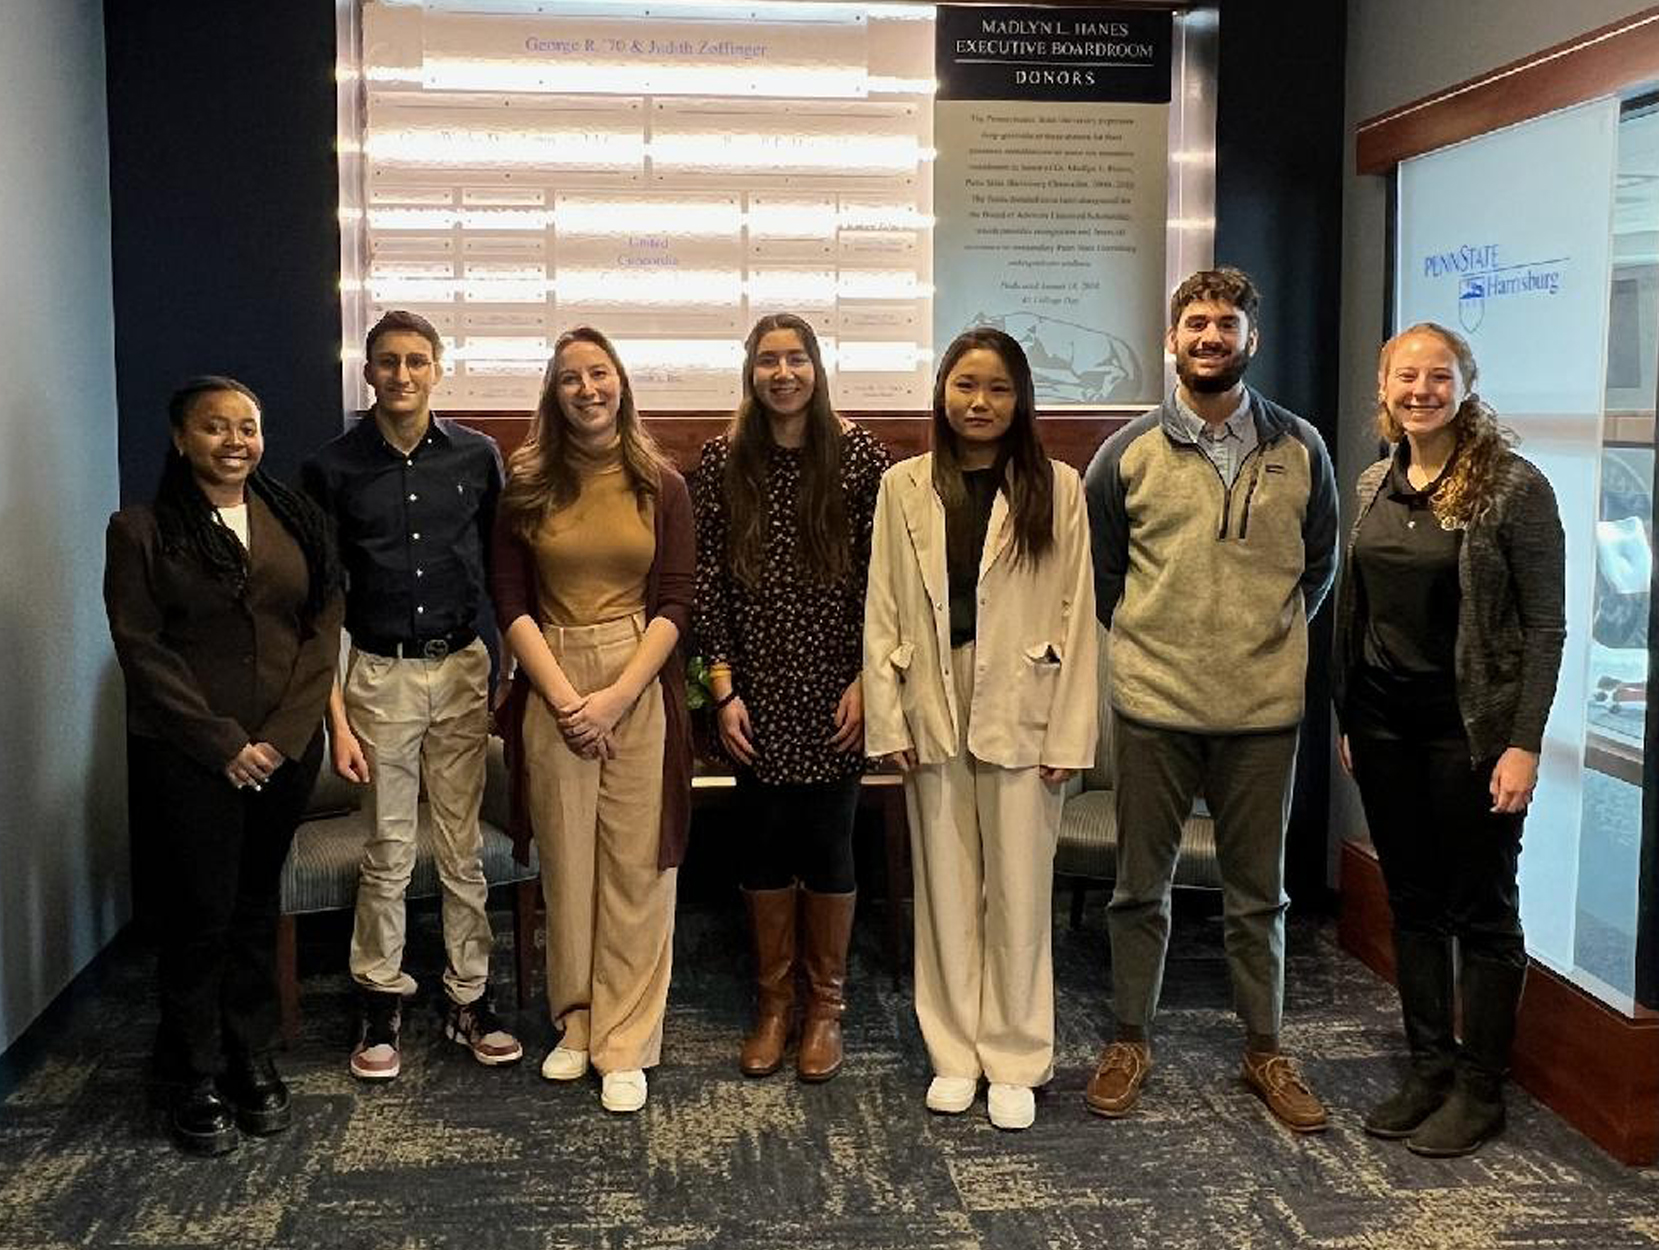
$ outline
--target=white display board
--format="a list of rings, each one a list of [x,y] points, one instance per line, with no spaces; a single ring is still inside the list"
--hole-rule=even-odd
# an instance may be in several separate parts
[[[617,341],[643,407],[728,410],[737,402],[742,336],[767,311],[797,311],[819,331],[837,403],[850,408],[925,406],[931,380],[933,7],[845,4],[676,4],[650,7],[602,2],[480,7],[368,2],[362,5],[360,207],[347,188],[344,228],[361,228],[363,261],[345,280],[366,324],[392,306],[425,314],[451,343],[443,405],[463,409],[533,408],[550,346],[562,328],[590,322]]]
[[[1545,737],[1540,783],[1526,823],[1521,865],[1522,907],[1529,951],[1564,971],[1573,968],[1589,660],[1606,369],[1613,193],[1619,103],[1606,97],[1410,160],[1400,164],[1395,329],[1428,319],[1459,329],[1471,341],[1480,370],[1479,390],[1520,438],[1519,451],[1542,469],[1555,489],[1567,535],[1567,643],[1556,700]]]

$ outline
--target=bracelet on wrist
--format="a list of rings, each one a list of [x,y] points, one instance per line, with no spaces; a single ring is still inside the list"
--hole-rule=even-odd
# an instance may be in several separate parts
[[[734,689],[723,696],[713,701],[711,705],[714,711],[719,711],[738,697],[738,692]]]

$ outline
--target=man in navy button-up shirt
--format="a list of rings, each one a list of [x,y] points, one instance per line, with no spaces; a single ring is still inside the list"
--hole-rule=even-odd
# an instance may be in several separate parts
[[[329,704],[333,765],[348,780],[375,785],[375,831],[364,847],[350,960],[351,972],[363,995],[361,1026],[350,1069],[360,1079],[387,1080],[399,1074],[400,1004],[416,987],[402,967],[407,886],[414,866],[421,781],[425,777],[435,860],[442,889],[447,1033],[486,1065],[513,1062],[523,1055],[520,1045],[495,1019],[487,990],[490,946],[479,822],[487,743],[489,656],[473,629],[485,592],[488,542],[502,481],[500,452],[489,437],[430,415],[430,395],[442,376],[441,339],[428,321],[408,312],[390,312],[368,333],[364,374],[377,399],[368,415],[309,459],[301,472],[306,490],[333,516],[348,577],[346,625],[353,641],[343,686],[337,686]]]

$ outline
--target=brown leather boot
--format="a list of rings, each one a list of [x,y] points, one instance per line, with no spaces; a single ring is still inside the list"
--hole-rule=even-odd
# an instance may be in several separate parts
[[[796,959],[797,891],[793,885],[781,889],[743,892],[747,904],[755,958],[757,989],[757,1011],[754,1027],[741,1045],[740,1068],[745,1076],[768,1076],[780,1068],[791,1027],[795,995],[794,974]]]
[[[797,1059],[797,1074],[802,1081],[815,1082],[828,1080],[839,1071],[844,1057],[840,1020],[844,1010],[844,989],[848,949],[855,909],[856,893],[824,894],[801,889],[804,939],[804,962],[809,992],[806,1017]]]

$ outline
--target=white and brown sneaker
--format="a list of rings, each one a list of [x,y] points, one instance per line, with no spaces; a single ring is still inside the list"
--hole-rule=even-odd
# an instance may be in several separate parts
[[[477,1061],[488,1066],[497,1066],[516,1062],[522,1058],[523,1050],[518,1040],[503,1028],[493,1010],[488,991],[472,1002],[462,1004],[449,999],[445,1015],[444,1030],[446,1037],[469,1048]]]
[[[350,1056],[350,1071],[354,1076],[366,1081],[384,1081],[397,1077],[400,1071],[399,1044],[402,998],[395,992],[365,991],[362,995],[358,1041]]]

